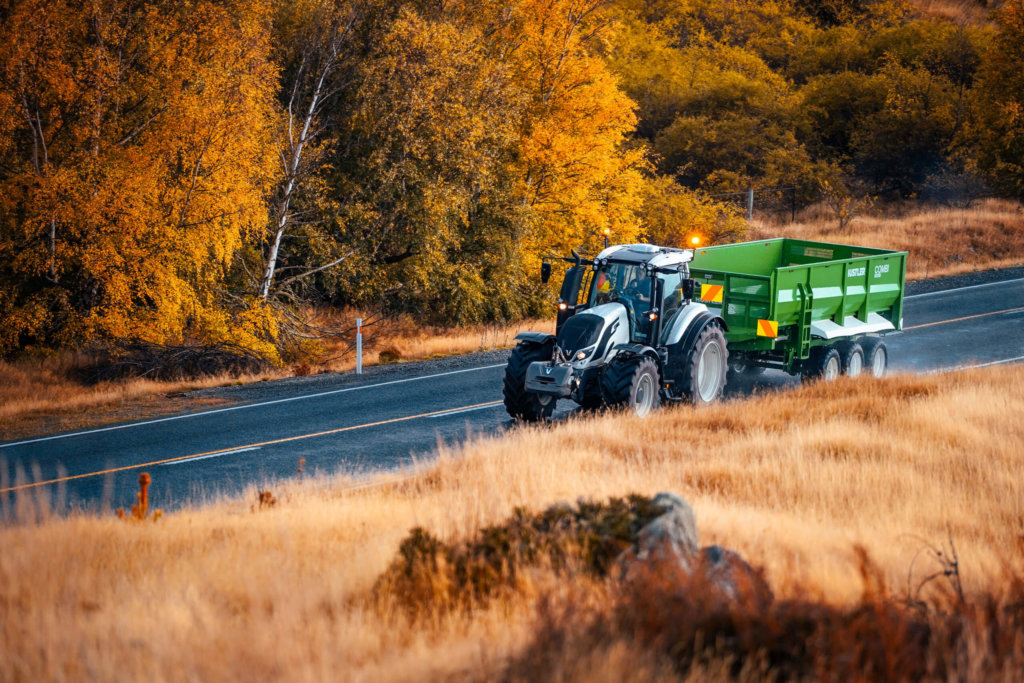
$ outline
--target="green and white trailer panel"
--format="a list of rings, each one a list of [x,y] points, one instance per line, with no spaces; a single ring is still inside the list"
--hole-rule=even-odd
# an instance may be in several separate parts
[[[907,252],[782,238],[694,249],[690,272],[697,284],[695,296],[721,315],[729,329],[726,334],[730,351],[750,362],[782,366],[789,371],[816,346],[832,344],[837,341],[902,329],[902,312]]]

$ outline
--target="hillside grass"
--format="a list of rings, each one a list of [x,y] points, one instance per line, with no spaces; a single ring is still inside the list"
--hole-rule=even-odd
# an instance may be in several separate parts
[[[782,237],[868,246],[909,252],[907,263],[907,279],[912,281],[1024,265],[1024,206],[1017,202],[991,199],[978,202],[970,208],[962,209],[894,205],[875,215],[857,215],[844,228],[825,206],[814,206],[800,214],[796,222],[780,225],[755,221],[747,238],[752,240]]]
[[[911,0],[910,4],[925,16],[943,18],[962,25],[983,25],[990,22],[993,9],[1002,3],[989,0]]]
[[[694,643],[656,647],[629,629],[655,627],[667,601],[619,591],[612,582],[585,582],[540,569],[520,576],[516,591],[480,608],[409,619],[395,602],[369,600],[374,585],[414,526],[448,542],[467,540],[522,508],[535,511],[559,502],[674,491],[689,499],[696,512],[701,543],[731,547],[763,571],[780,604],[768,621],[789,613],[805,625],[831,614],[852,615],[848,633],[829,642],[857,647],[863,614],[933,624],[934,643],[957,637],[950,678],[1014,680],[1024,673],[1024,592],[1020,588],[1024,557],[1024,367],[1000,366],[937,376],[844,380],[728,402],[705,409],[670,407],[645,420],[622,414],[600,414],[473,440],[398,480],[369,487],[345,476],[279,484],[271,490],[277,504],[260,508],[255,489],[244,496],[165,515],[157,522],[125,522],[111,515],[50,518],[46,503],[30,493],[0,498],[7,516],[22,520],[0,529],[0,679],[293,680],[671,680],[727,677],[733,664],[713,647],[694,669],[682,667],[677,654]],[[950,601],[950,576],[921,581],[946,567],[932,553],[956,551],[967,604]],[[900,627],[883,656],[899,657],[909,630]],[[724,612],[707,615],[715,623],[761,623]],[[770,668],[746,671],[746,678],[761,679],[772,673]],[[924,600],[915,609],[903,606],[907,597]],[[944,626],[963,614],[962,629]],[[819,642],[802,643],[813,654]]]

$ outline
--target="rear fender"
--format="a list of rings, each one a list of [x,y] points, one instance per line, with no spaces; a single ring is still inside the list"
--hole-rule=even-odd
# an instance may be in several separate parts
[[[706,311],[694,317],[687,327],[679,341],[676,343],[668,346],[669,356],[676,357],[688,350],[703,330],[709,325],[713,323],[718,323],[725,330],[727,329],[723,320],[719,317]]]
[[[665,346],[671,347],[680,345],[684,338],[693,339],[709,321],[717,321],[724,331],[728,331],[728,327],[723,318],[711,312],[706,305],[698,303],[690,303],[674,317],[670,326],[663,335],[663,342]]]

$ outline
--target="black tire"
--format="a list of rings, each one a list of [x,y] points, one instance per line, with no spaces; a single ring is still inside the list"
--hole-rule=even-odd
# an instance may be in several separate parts
[[[728,369],[728,356],[727,343],[721,326],[716,322],[711,322],[704,327],[692,344],[684,353],[682,360],[682,369],[679,389],[689,402],[695,405],[706,405],[717,401],[722,395],[726,384]]]
[[[627,407],[642,418],[660,405],[660,379],[657,365],[651,358],[644,356],[631,356],[623,359],[614,358],[606,365],[601,376],[601,390],[607,405],[615,407]]]
[[[513,350],[507,363],[503,385],[503,395],[505,408],[509,415],[518,420],[533,422],[549,419],[554,409],[557,399],[552,396],[542,396],[525,390],[525,379],[528,366],[533,362],[551,360],[552,346],[521,341]]]
[[[579,404],[583,408],[587,410],[595,410],[603,406],[605,402],[603,397],[599,390],[598,391],[585,394]]]
[[[888,352],[883,340],[877,337],[866,337],[860,340],[864,355],[864,371],[877,379],[885,376],[887,372],[888,360]]]
[[[733,384],[739,382],[743,382],[751,380],[757,377],[763,373],[765,368],[761,366],[740,364],[730,364],[727,374],[726,379],[727,384]]]
[[[844,341],[836,344],[835,347],[839,354],[842,374],[851,377],[857,377],[862,373],[865,363],[865,354],[861,344],[855,341]]]
[[[810,356],[803,364],[802,375],[805,379],[822,379],[828,381],[835,380],[841,374],[842,368],[840,354],[834,346],[819,346],[811,349]]]

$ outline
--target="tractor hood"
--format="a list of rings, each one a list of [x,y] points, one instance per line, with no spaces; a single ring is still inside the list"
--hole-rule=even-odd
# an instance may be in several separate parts
[[[626,309],[621,303],[609,303],[585,310],[567,319],[559,331],[557,341],[562,357],[581,368],[594,360],[604,360],[608,349],[619,343],[629,342],[629,328]]]

